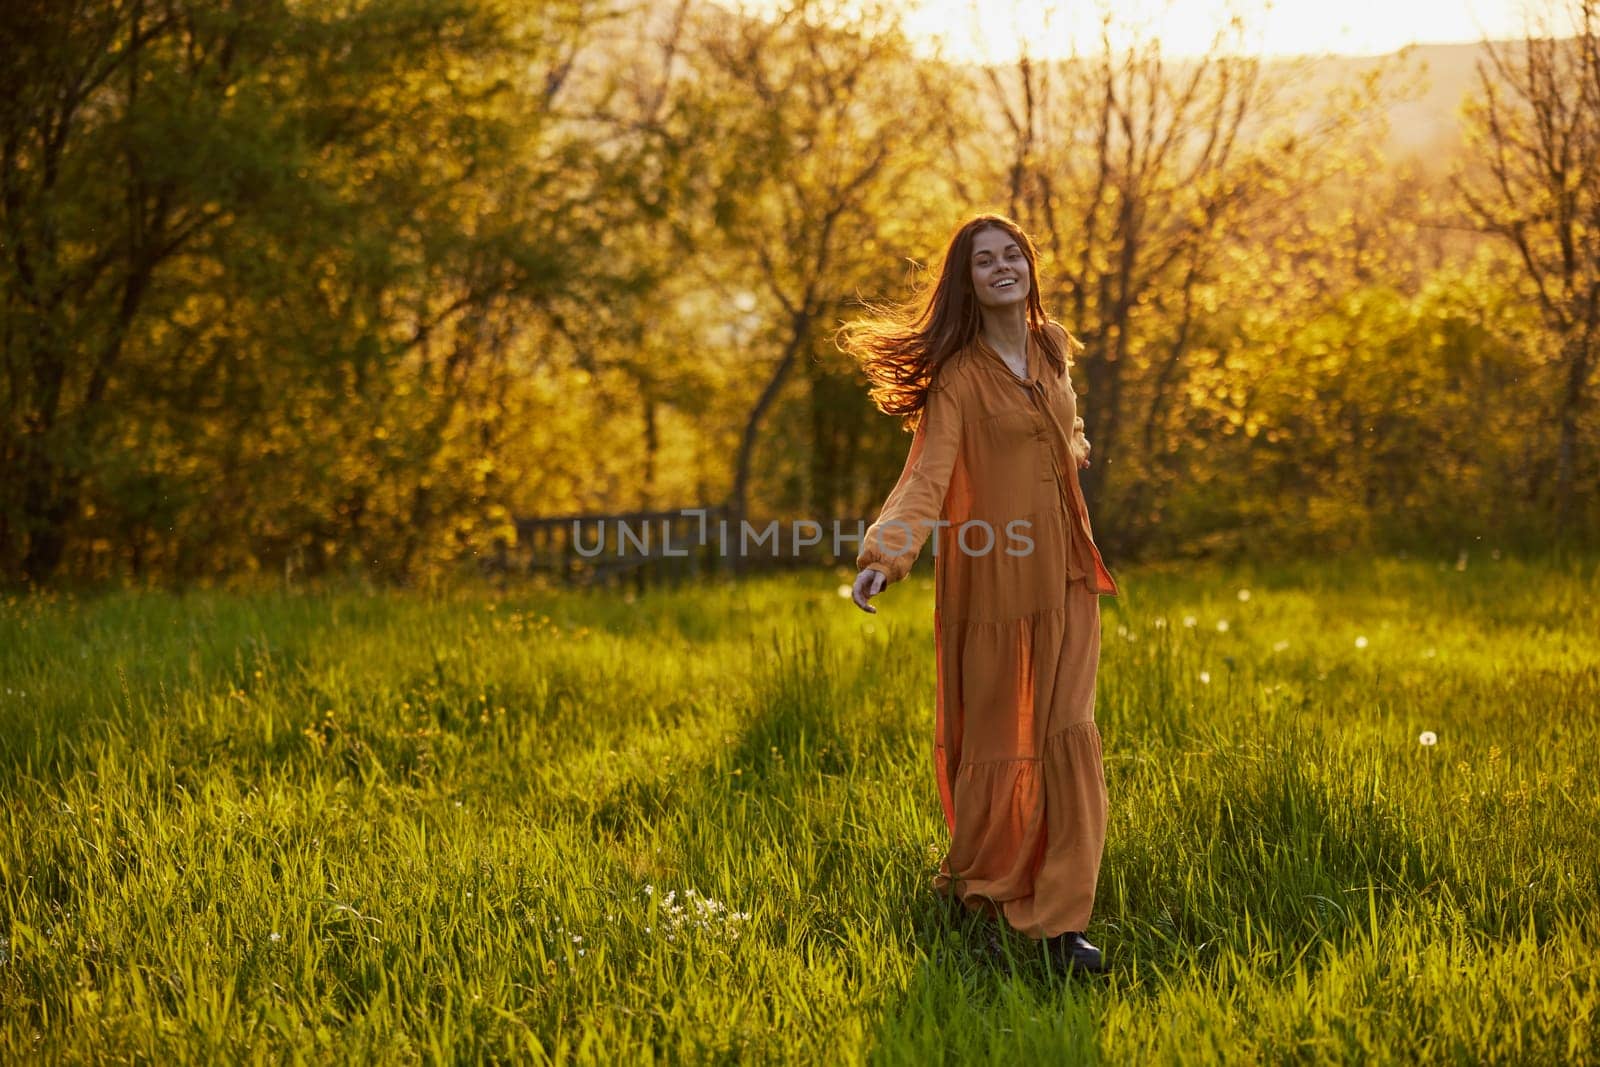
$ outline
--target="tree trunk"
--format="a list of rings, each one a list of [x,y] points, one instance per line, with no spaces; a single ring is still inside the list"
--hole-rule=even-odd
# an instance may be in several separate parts
[[[730,517],[730,536],[738,545],[740,526],[747,516],[748,488],[753,453],[762,419],[779,392],[802,346],[808,338],[811,314],[807,307],[802,307],[793,314],[789,338],[771,375],[746,420],[737,457],[735,477],[729,504],[733,513]],[[744,569],[741,555],[734,554],[734,569],[736,573]]]
[[[1555,494],[1559,532],[1564,532],[1572,516],[1574,499],[1574,487],[1579,419],[1593,357],[1592,351],[1582,335],[1574,333],[1565,344],[1567,371],[1560,405]]]

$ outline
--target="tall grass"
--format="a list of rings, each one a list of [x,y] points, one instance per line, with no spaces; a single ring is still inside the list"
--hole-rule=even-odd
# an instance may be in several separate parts
[[[1187,566],[1121,572],[1122,598],[1104,598],[1099,706],[1112,818],[1091,939],[1106,948],[1109,976],[1064,981],[1021,939],[991,959],[982,921],[951,918],[927,891],[944,835],[932,780],[932,584],[919,573],[881,598],[878,616],[856,612],[827,573],[630,596],[507,591],[129,594],[9,600],[0,628],[0,1060],[764,1061],[995,1062],[1026,1056],[1058,1062],[1550,1062],[1594,1059],[1600,976],[1600,568],[1595,562],[1345,560],[1254,570]]]

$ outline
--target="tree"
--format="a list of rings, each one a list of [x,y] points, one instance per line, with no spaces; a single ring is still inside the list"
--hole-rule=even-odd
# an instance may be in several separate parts
[[[1600,4],[1593,0],[1568,0],[1536,14],[1524,39],[1503,46],[1485,42],[1485,57],[1478,63],[1478,98],[1469,104],[1470,136],[1478,157],[1457,175],[1456,185],[1468,215],[1480,229],[1513,246],[1554,341],[1557,378],[1553,412],[1557,425],[1553,501],[1563,526],[1575,513],[1581,420],[1592,403],[1600,344]],[[1577,31],[1569,39],[1555,36],[1564,14]]]
[[[1097,52],[1054,63],[1033,59],[1024,49],[1011,73],[986,67],[987,95],[1001,102],[999,119],[963,170],[976,176],[970,198],[987,193],[1039,240],[1050,291],[1041,294],[1087,345],[1078,362],[1085,421],[1099,461],[1085,472],[1084,486],[1098,510],[1097,524],[1130,553],[1151,535],[1169,478],[1162,454],[1170,451],[1173,413],[1188,396],[1208,324],[1239,292],[1229,275],[1230,254],[1273,228],[1275,214],[1306,207],[1305,193],[1330,171],[1319,160],[1355,120],[1357,97],[1371,96],[1372,84],[1362,85],[1320,112],[1302,100],[1283,101],[1291,69],[1270,77],[1242,47],[1244,24],[1236,18],[1220,27],[1206,54],[1174,62],[1148,34],[1114,45],[1107,11]]]
[[[492,487],[501,404],[517,335],[629,284],[592,256],[573,269],[572,247],[602,245],[614,199],[583,141],[550,120],[588,28],[601,18],[598,0],[559,0],[525,13],[499,0],[374,0],[338,6],[253,0],[223,5],[185,0],[22,0],[0,17],[0,44],[11,58],[0,83],[0,368],[0,570],[36,583],[53,574],[75,542],[114,542],[129,564],[189,577],[305,557],[313,568],[339,558],[402,574],[428,551],[459,549]]]
[[[846,306],[859,279],[877,274],[903,244],[906,222],[896,218],[892,199],[926,171],[944,96],[929,66],[916,64],[890,7],[797,0],[768,20],[727,17],[701,20],[695,50],[695,77],[681,92],[673,120],[705,137],[702,171],[716,258],[707,279],[736,298],[740,290],[757,298],[754,310],[774,351],[746,364],[754,391],[739,434],[728,503],[741,518],[748,512],[753,466],[760,430],[799,358],[816,350],[818,336],[832,327],[827,315]]]

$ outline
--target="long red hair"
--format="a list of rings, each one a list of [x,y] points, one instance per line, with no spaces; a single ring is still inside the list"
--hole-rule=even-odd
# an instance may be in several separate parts
[[[843,325],[836,334],[835,345],[855,359],[869,380],[869,395],[880,412],[900,416],[907,429],[916,427],[929,389],[947,360],[976,341],[982,322],[970,271],[974,237],[985,228],[1003,229],[1017,244],[1028,261],[1031,285],[1027,298],[1027,327],[1058,374],[1066,370],[1069,356],[1082,350],[1082,345],[1068,333],[1069,353],[1064,353],[1046,326],[1050,321],[1042,308],[1036,246],[1017,224],[1000,214],[984,213],[969,219],[956,230],[947,246],[937,282],[923,301],[883,305],[862,301],[870,316]]]

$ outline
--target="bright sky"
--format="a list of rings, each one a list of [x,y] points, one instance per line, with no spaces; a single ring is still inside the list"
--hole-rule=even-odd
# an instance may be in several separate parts
[[[1141,35],[1158,34],[1167,55],[1204,52],[1232,9],[1244,17],[1244,50],[1272,54],[1314,54],[1326,52],[1359,55],[1388,53],[1411,43],[1442,43],[1522,36],[1524,0],[1233,0],[1119,0],[1113,6],[1123,31],[1114,33],[1113,43],[1125,43],[1135,27]],[[1019,39],[1027,39],[1031,53],[1038,57],[1069,54],[1075,40],[1079,51],[1095,51],[1102,5],[1084,0],[1060,0],[1054,3],[1010,0],[907,0],[906,28],[929,43],[941,39],[947,58],[998,61],[1016,57]]]

